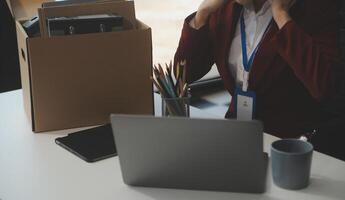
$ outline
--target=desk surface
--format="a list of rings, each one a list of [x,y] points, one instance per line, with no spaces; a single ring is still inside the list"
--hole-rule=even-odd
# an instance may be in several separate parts
[[[272,184],[271,172],[269,168],[268,187],[267,192],[259,195],[253,194],[243,194],[219,192],[193,191],[165,189],[130,187],[123,183],[117,157],[90,164],[69,153],[54,143],[55,138],[79,129],[51,132],[47,134],[33,134],[31,130],[23,109],[21,90],[0,94],[0,200],[62,200],[78,199],[89,200],[106,200],[110,199],[133,200],[171,200],[175,199],[186,200],[215,200],[256,199],[268,200],[272,199],[279,200],[289,199],[316,200],[334,199],[345,200],[345,162],[315,152],[313,162],[311,184],[307,189],[296,191],[290,191],[279,188]],[[190,115],[200,117],[222,117],[220,116],[213,116],[192,107]],[[278,139],[265,134],[264,144],[267,151],[271,142]],[[156,103],[157,109],[160,103]]]

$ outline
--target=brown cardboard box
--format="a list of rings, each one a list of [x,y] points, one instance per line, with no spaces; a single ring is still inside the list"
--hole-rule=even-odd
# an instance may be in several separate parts
[[[124,16],[127,22],[132,25],[132,29],[126,31],[52,37],[43,37],[29,38],[22,27],[20,21],[35,15],[43,0],[7,0],[16,20],[18,44],[25,109],[27,113],[34,132],[39,132],[86,126],[108,123],[110,113],[137,114],[153,114],[153,100],[152,85],[149,78],[152,73],[152,48],[151,29],[140,21],[136,20],[133,1],[118,1],[62,7],[39,9],[39,15],[43,18],[51,16],[73,16],[87,14],[93,14],[116,13]]]

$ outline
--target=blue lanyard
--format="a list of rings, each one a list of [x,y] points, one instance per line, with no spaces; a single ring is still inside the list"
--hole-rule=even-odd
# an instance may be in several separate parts
[[[240,20],[241,36],[242,50],[243,64],[245,71],[249,72],[253,63],[255,55],[257,51],[259,45],[255,48],[248,61],[247,47],[246,42],[246,32],[245,27],[244,12],[242,12]]]

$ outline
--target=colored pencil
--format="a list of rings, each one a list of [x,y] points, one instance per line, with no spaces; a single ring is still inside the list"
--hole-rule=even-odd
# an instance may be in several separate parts
[[[188,85],[186,82],[186,61],[181,62],[177,62],[176,68],[174,68],[171,60],[169,64],[165,64],[165,68],[163,68],[161,64],[154,65],[153,70],[153,76],[150,78],[155,86],[159,91],[161,95],[165,100],[167,110],[170,114],[175,115],[186,116],[185,103],[182,101],[180,101],[177,99],[185,97],[188,90]],[[176,70],[176,74],[172,72]],[[177,100],[172,100],[175,99]]]

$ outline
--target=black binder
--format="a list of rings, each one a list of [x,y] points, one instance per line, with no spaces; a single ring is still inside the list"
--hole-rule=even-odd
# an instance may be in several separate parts
[[[112,131],[111,124],[106,125],[74,133],[72,133],[65,137],[60,137],[55,140],[56,143],[70,152],[76,155],[82,159],[88,162],[94,162],[115,156],[117,155],[115,144]]]

